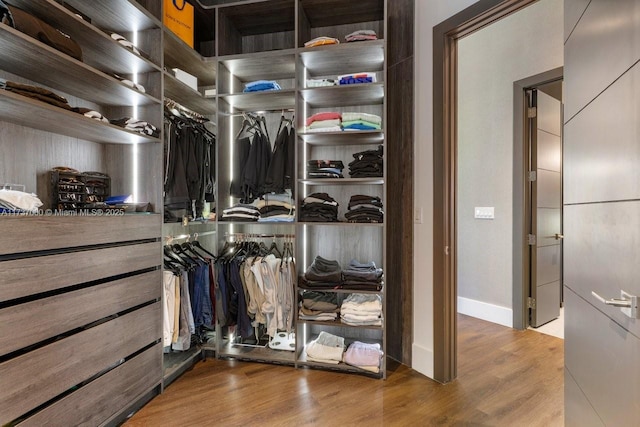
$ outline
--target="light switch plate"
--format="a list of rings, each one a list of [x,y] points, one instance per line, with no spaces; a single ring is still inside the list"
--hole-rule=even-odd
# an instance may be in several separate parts
[[[474,210],[474,218],[479,219],[493,219],[495,218],[494,211],[494,207],[475,207]]]

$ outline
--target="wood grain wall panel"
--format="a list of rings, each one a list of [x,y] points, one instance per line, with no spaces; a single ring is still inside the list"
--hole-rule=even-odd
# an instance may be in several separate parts
[[[11,245],[0,245],[0,255],[77,247],[88,245],[104,244],[145,239],[160,238],[162,219],[160,215],[124,215],[122,216],[47,216],[29,217],[5,217],[0,222],[0,233],[5,241],[10,241]]]
[[[90,383],[42,410],[17,425],[22,427],[57,426],[97,426],[117,414],[129,405],[158,384],[161,372],[158,368],[162,363],[162,355],[161,344],[157,344]]]
[[[242,53],[249,53],[269,51],[273,50],[290,49],[295,47],[295,31],[284,31],[282,32],[273,32],[265,34],[254,35],[250,35],[242,37]]]
[[[304,40],[300,47],[304,47],[304,42],[308,41],[313,38],[324,36],[330,36],[339,39],[341,43],[346,43],[345,36],[355,31],[366,29],[375,31],[379,39],[384,38],[384,21],[370,21],[370,22],[355,24],[347,24],[331,26],[311,27],[310,39]]]
[[[161,335],[162,319],[161,303],[157,302],[141,309],[115,319],[0,364],[0,376],[3,386],[0,392],[0,424],[5,424],[11,421],[108,368],[147,345],[159,339]]]
[[[5,308],[0,310],[0,356],[84,326],[106,317],[154,300],[161,299],[161,270],[154,271],[51,297]],[[39,321],[33,319],[46,319],[46,321]]]
[[[0,302],[28,296],[74,285],[159,266],[161,262],[161,241],[138,245],[131,245],[54,255],[0,262]]]
[[[396,65],[400,62],[413,57],[414,53],[414,18],[415,0],[389,0],[387,3],[387,29],[388,33],[385,37],[387,40],[387,63],[389,67]]]
[[[388,68],[387,99],[387,129],[385,157],[387,164],[387,185],[393,198],[386,203],[387,233],[387,280],[394,285],[387,288],[387,351],[392,358],[411,366],[411,349],[413,337],[413,214],[413,155],[414,151],[413,128],[413,98],[414,62],[412,57]]]
[[[233,23],[225,13],[218,9],[217,13],[218,19],[218,36],[217,40],[218,46],[218,55],[222,56],[242,53],[242,37],[240,33],[236,28]]]

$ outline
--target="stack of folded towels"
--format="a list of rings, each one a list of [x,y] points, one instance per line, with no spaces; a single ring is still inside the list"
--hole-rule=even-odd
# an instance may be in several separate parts
[[[307,360],[309,361],[333,364],[339,364],[343,359],[343,354],[345,350],[345,345],[343,337],[336,336],[324,331],[321,331],[317,339],[307,344],[306,348]]]
[[[351,260],[347,268],[343,270],[343,288],[352,290],[371,291],[377,291],[381,290],[383,281],[383,271],[381,268],[377,268],[374,262],[361,263],[356,260]]]
[[[343,359],[345,363],[373,373],[379,373],[382,357],[384,353],[382,351],[379,343],[372,344],[355,341],[348,348],[344,355]]]
[[[353,178],[382,177],[383,175],[383,147],[381,144],[376,150],[368,150],[361,152],[353,153],[354,161],[349,163],[349,175]]]
[[[346,112],[342,114],[342,126],[344,130],[380,130],[381,128],[382,120],[380,116],[373,114],[358,112]]]
[[[299,318],[304,320],[325,321],[334,321],[338,318],[339,307],[336,293],[326,292],[307,291],[303,293],[299,313]]]
[[[321,112],[313,115],[306,120],[305,132],[332,132],[341,131],[341,125],[342,117],[341,113],[335,112]]]
[[[259,217],[258,222],[293,222],[295,218],[295,205],[291,195],[287,193],[279,194],[275,194],[267,193],[253,203],[253,204],[259,211]]]
[[[340,309],[342,323],[355,326],[382,326],[382,305],[381,296],[377,294],[361,294],[355,293],[349,295],[343,302]]]
[[[333,289],[341,286],[342,280],[342,272],[340,264],[336,261],[326,259],[318,255],[306,271],[299,278],[299,284],[301,288],[310,289]]]
[[[366,41],[369,40],[377,40],[377,35],[375,31],[371,30],[359,30],[351,33],[346,36],[345,37],[346,42]]]
[[[342,172],[344,168],[344,163],[339,160],[309,160],[307,163],[307,173],[309,178],[344,178]]]
[[[273,91],[281,90],[281,88],[277,82],[273,81],[261,80],[257,80],[259,81],[255,81],[248,83],[246,83],[243,92],[247,93],[250,92]]]
[[[312,193],[303,200],[300,212],[300,221],[305,222],[338,222],[338,202],[326,193]]]
[[[330,37],[324,36],[320,36],[322,37],[317,37],[304,43],[304,47],[306,48],[319,46],[326,45],[338,44],[340,43],[338,39]]]
[[[222,221],[236,221],[253,222],[258,221],[260,216],[260,212],[257,207],[251,204],[244,204],[238,203],[228,208],[223,210]]]
[[[383,205],[380,198],[376,196],[360,195],[355,195],[350,198],[348,206],[348,212],[344,215],[348,222],[357,223],[382,223],[384,214]]]

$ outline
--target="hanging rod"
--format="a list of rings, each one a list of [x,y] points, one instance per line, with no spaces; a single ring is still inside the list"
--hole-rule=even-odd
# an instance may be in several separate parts
[[[171,235],[165,236],[165,241],[166,239],[167,244],[169,244],[174,241],[178,240],[182,240],[186,239],[188,241],[192,240],[197,240],[199,237],[208,235],[212,235],[218,233],[215,231],[207,231],[205,232],[195,232],[191,234],[184,234],[175,236]]]
[[[295,109],[274,109],[272,110],[265,110],[249,111],[245,111],[236,113],[232,113],[218,112],[219,115],[229,117],[240,117],[244,116],[248,114],[259,114],[272,113],[276,113],[295,112]]]
[[[251,238],[288,238],[295,239],[295,234],[271,234],[249,233],[232,233],[226,232],[225,237]]]

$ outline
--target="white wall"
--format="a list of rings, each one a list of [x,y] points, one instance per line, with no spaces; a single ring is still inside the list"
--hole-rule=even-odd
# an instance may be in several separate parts
[[[433,143],[433,92],[432,87],[433,77],[432,73],[433,61],[433,27],[474,3],[476,0],[416,0],[415,17],[416,21],[415,30],[415,135],[414,200],[415,208],[422,211],[422,222],[414,225],[414,299],[413,303],[414,315],[413,321],[414,337],[412,349],[412,368],[433,378],[433,251],[432,245],[433,237],[432,225],[433,221],[433,159],[432,155]]]
[[[512,273],[513,251],[512,239],[513,169],[513,82],[562,66],[563,62],[563,0],[542,0],[459,41],[458,129],[459,133],[458,148],[458,296],[466,302],[459,305],[459,312],[512,327]],[[495,206],[495,220],[474,219],[475,206]]]

